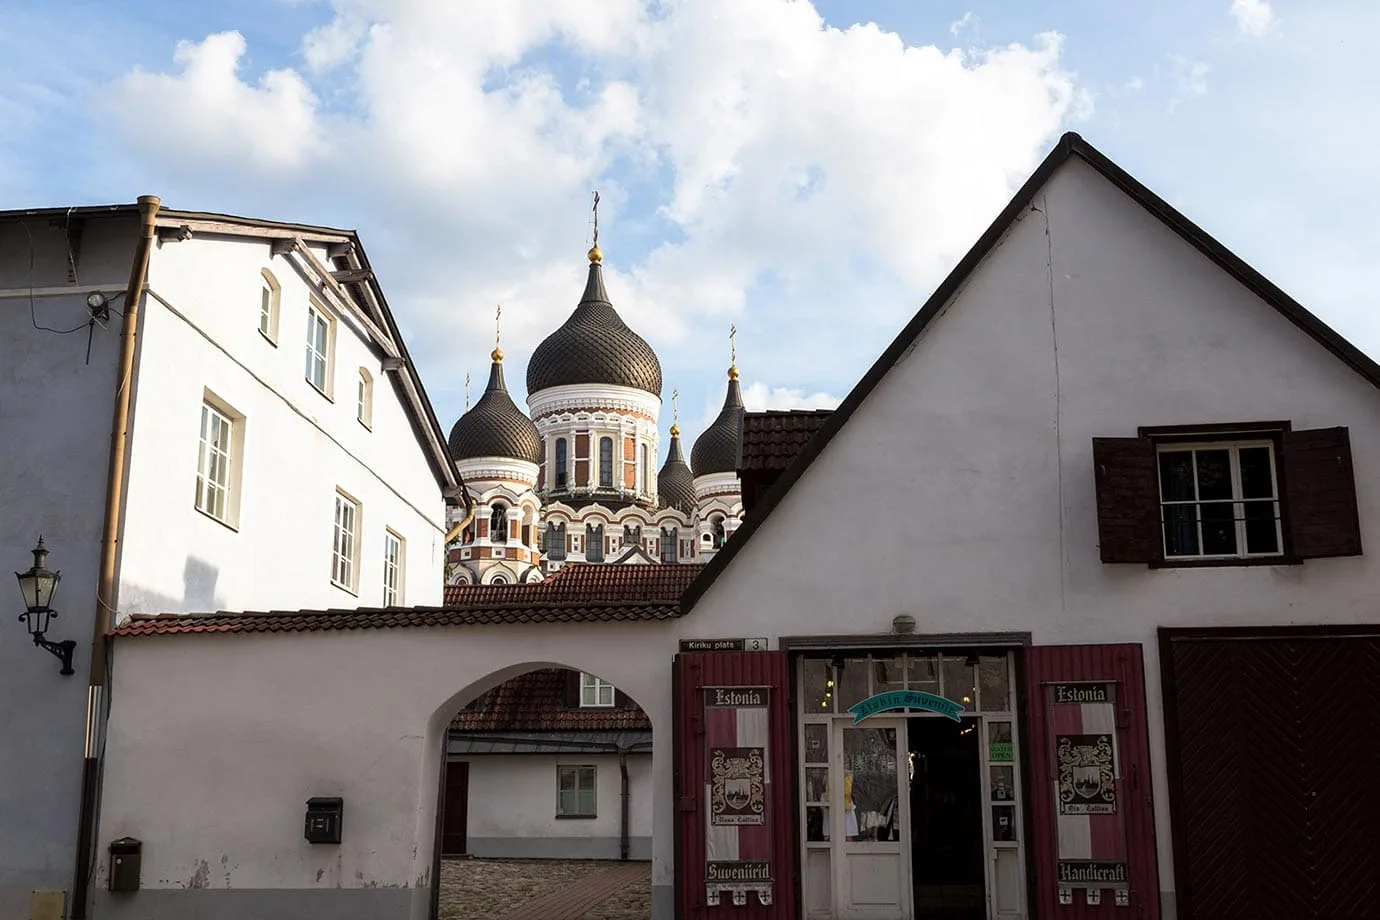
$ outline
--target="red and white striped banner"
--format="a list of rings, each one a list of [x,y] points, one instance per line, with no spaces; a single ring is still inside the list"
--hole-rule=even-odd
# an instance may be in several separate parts
[[[1120,757],[1116,716],[1116,683],[1061,683],[1049,685],[1047,698],[1056,826],[1059,888],[1124,888],[1128,884]]]
[[[755,892],[763,905],[771,904],[772,870],[772,850],[770,814],[769,707],[770,687],[739,688],[705,688],[706,812],[706,888],[709,904],[717,905],[719,893],[731,893],[734,904],[745,905],[747,892]]]

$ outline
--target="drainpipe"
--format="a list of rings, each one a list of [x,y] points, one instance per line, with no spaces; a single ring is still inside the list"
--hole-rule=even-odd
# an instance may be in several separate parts
[[[621,812],[620,861],[628,861],[630,854],[630,792],[629,773],[627,760],[628,748],[619,747],[619,765],[621,777]]]
[[[141,227],[126,293],[117,372],[106,489],[106,504],[99,566],[95,616],[93,621],[80,813],[71,915],[72,920],[83,920],[87,917],[89,882],[95,866],[94,838],[96,831],[103,738],[108,701],[102,698],[107,686],[107,633],[114,612],[119,539],[122,531],[123,495],[138,321],[150,254],[155,237],[155,221],[161,202],[157,196],[140,196],[138,200]]]

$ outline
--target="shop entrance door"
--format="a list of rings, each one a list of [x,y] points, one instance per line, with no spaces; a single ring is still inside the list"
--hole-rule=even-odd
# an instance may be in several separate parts
[[[915,920],[985,920],[987,915],[984,876],[984,838],[978,721],[972,718],[957,722],[946,719],[920,718],[908,720],[907,730],[910,766],[910,860]]]
[[[906,720],[871,719],[860,725],[837,724],[841,808],[833,823],[840,842],[839,891],[843,894],[842,917],[848,920],[887,920],[910,917],[908,787],[905,777]]]

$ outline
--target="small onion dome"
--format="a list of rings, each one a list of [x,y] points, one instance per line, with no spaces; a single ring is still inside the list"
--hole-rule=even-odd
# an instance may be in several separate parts
[[[514,404],[505,386],[502,368],[503,351],[495,349],[491,356],[493,360],[489,381],[484,392],[472,408],[459,418],[451,430],[448,443],[452,459],[457,460],[489,456],[517,459],[536,464],[540,462],[540,436],[534,423]]]
[[[603,281],[601,263],[602,255],[596,247],[589,252],[590,264],[586,288],[579,304],[568,320],[537,347],[528,363],[526,381],[529,394],[556,386],[576,384],[606,384],[635,388],[660,396],[663,377],[659,360],[649,345],[626,325],[610,303]]]
[[[737,471],[741,417],[744,411],[740,392],[737,367],[731,367],[728,372],[729,380],[726,396],[722,410],[713,423],[696,439],[691,456],[691,466],[695,476]]]
[[[658,498],[660,507],[669,507],[678,509],[688,514],[693,513],[695,506],[695,498],[692,473],[683,456],[679,435],[679,425],[673,425],[670,430],[671,438],[667,459],[658,475]]]

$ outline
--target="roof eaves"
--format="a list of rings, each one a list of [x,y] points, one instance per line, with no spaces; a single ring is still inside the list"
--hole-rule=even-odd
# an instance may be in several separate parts
[[[758,505],[682,595],[680,613],[687,616],[728,565],[862,403],[931,323],[944,309],[1050,178],[1071,156],[1076,155],[1219,266],[1379,389],[1380,366],[1211,236],[1074,132],[1065,134],[990,225],[885,350],[811,440],[758,501]]]

